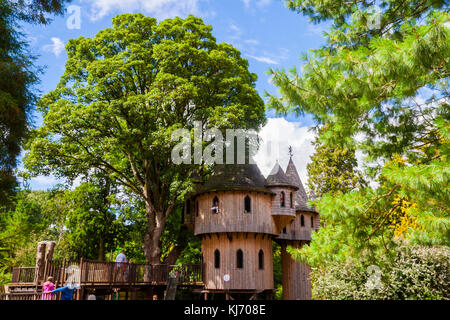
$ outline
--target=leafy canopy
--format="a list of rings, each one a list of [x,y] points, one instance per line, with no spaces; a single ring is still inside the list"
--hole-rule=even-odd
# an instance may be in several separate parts
[[[62,14],[66,0],[32,0],[28,1],[22,0],[0,0],[0,205],[7,204],[7,200],[17,186],[14,170],[24,141],[31,125],[31,115],[36,98],[36,92],[34,85],[38,83],[41,70],[33,65],[35,58],[29,51],[27,42],[25,41],[18,24],[22,21],[33,23],[48,23],[48,14]]]
[[[288,72],[284,70],[271,70],[274,84],[278,86],[281,97],[269,96],[269,106],[280,113],[312,114],[318,126],[326,126],[321,138],[329,148],[337,145],[365,152],[366,178],[372,182],[372,187],[335,196],[326,193],[315,205],[328,224],[316,233],[310,246],[304,249],[304,258],[314,264],[327,259],[344,260],[351,256],[356,258],[363,252],[368,252],[372,259],[379,260],[382,255],[388,253],[402,241],[430,244],[450,244],[449,193],[449,105],[450,35],[448,5],[446,1],[417,0],[349,1],[290,0],[286,2],[289,8],[310,17],[313,22],[330,20],[334,23],[326,36],[327,44],[306,54],[300,73],[294,68]]]
[[[94,168],[99,169],[114,182],[131,191],[145,202],[149,230],[146,248],[152,246],[155,251],[151,257],[159,256],[158,242],[167,218],[176,206],[176,200],[189,185],[188,179],[195,165],[174,165],[171,161],[171,151],[177,142],[170,140],[173,130],[184,128],[193,131],[194,121],[200,121],[203,127],[258,129],[265,121],[264,104],[255,89],[256,75],[248,71],[248,62],[240,56],[240,52],[227,43],[217,43],[211,32],[212,28],[195,17],[168,19],[157,23],[156,19],[138,14],[125,14],[113,17],[113,27],[100,31],[92,38],[82,37],[70,40],[66,47],[68,58],[65,71],[56,89],[43,96],[38,106],[43,115],[43,126],[36,131],[28,146],[30,150],[25,159],[26,166],[36,174],[53,174],[71,179]]]

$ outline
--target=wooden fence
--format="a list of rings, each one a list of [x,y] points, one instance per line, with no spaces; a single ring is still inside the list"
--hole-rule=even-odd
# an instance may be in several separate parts
[[[35,271],[35,267],[14,267],[12,271],[12,283],[34,283]]]
[[[57,261],[48,261],[45,265],[43,278],[35,285],[39,285],[46,281],[47,277],[52,276],[54,282],[57,287],[61,286],[68,282],[72,281],[81,285],[121,285],[162,285],[167,284],[169,277],[178,274],[178,285],[197,285],[202,283],[203,275],[201,265],[176,265],[158,264],[154,265],[148,264],[135,264],[108,262],[101,262],[81,259],[80,261],[71,261],[67,260]],[[33,284],[35,271],[35,267],[18,267],[13,269],[12,284]]]
[[[22,292],[20,293],[0,293],[0,300],[40,300],[40,294],[39,294],[35,292]],[[55,297],[51,300],[56,300],[56,295],[53,296]]]

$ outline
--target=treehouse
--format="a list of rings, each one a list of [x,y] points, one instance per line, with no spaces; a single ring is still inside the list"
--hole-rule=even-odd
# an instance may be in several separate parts
[[[77,261],[53,261],[54,242],[39,242],[35,267],[14,267],[12,280],[7,293],[0,293],[0,299],[20,300],[24,299],[35,300],[40,298],[43,283],[48,276],[53,277],[56,287],[61,287],[71,280],[80,285],[75,299],[86,299],[93,291],[97,296],[115,300],[123,292],[126,298],[136,299],[137,295],[144,294],[146,298],[175,299],[176,287],[184,287],[192,292],[203,293],[206,300],[210,294],[225,294],[225,298],[255,298],[258,293],[269,299],[274,292],[273,265],[273,241],[281,245],[283,300],[311,299],[311,287],[309,275],[309,266],[293,259],[286,250],[288,246],[299,248],[311,241],[311,233],[320,227],[320,218],[315,209],[307,205],[308,198],[292,159],[291,158],[285,173],[277,162],[266,179],[255,164],[217,165],[209,179],[203,183],[199,176],[195,180],[195,192],[186,197],[183,213],[184,224],[201,240],[202,264],[193,265],[141,264],[92,261],[84,259]],[[54,294],[53,299],[59,298]]]
[[[185,224],[193,230],[195,235],[201,239],[202,243],[204,293],[225,293],[227,297],[236,294],[265,294],[268,298],[274,291],[272,242],[275,241],[280,244],[282,251],[283,285],[283,298],[288,300],[297,299],[311,299],[311,290],[308,266],[292,259],[285,249],[289,245],[299,248],[311,240],[311,232],[319,227],[319,214],[306,204],[308,199],[292,159],[290,159],[286,174],[277,162],[266,180],[256,164],[217,165],[211,177],[203,184],[198,184],[196,192],[186,200],[184,215]]]

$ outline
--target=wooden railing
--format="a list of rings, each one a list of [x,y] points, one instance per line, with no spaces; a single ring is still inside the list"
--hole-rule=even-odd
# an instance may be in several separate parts
[[[147,264],[133,264],[109,262],[101,262],[81,259],[80,261],[71,261],[67,260],[46,262],[45,266],[43,279],[39,279],[41,285],[49,276],[53,276],[53,281],[57,286],[61,286],[71,280],[82,285],[142,285],[167,284],[169,277],[174,276],[178,273],[178,285],[187,285],[200,284],[203,278],[201,265],[182,265],[178,266],[174,265],[160,264],[155,265]],[[13,269],[12,284],[28,284],[33,283],[35,267],[19,267]]]
[[[40,294],[33,292],[29,292],[25,293],[0,293],[0,300],[40,300]],[[54,295],[55,297],[54,301],[56,298],[56,295]]]

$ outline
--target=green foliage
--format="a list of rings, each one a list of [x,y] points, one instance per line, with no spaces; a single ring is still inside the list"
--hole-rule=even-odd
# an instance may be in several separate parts
[[[333,19],[333,26],[326,36],[328,44],[305,55],[305,62],[300,73],[296,71],[272,70],[273,83],[279,87],[281,98],[269,96],[268,106],[281,113],[312,114],[318,127],[322,127],[321,140],[325,148],[337,147],[350,150],[361,150],[364,154],[365,178],[373,187],[346,190],[344,194],[333,194],[331,190],[314,204],[326,222],[326,227],[314,233],[312,242],[297,253],[297,257],[316,267],[356,259],[362,255],[371,263],[387,263],[395,258],[395,248],[402,243],[415,244],[449,244],[449,160],[449,100],[448,81],[450,62],[450,29],[448,25],[448,6],[445,1],[413,1],[387,0],[378,2],[380,13],[378,22],[374,24],[369,1],[341,1],[295,0],[287,1],[289,7],[308,16],[315,22]]]
[[[140,254],[142,262],[142,237],[136,237],[136,230],[140,221],[132,218],[137,215],[130,213],[134,209],[120,206],[114,198],[112,192],[116,190],[103,178],[91,174],[90,181],[81,183],[78,187],[72,190],[59,187],[48,191],[33,191],[25,190],[18,192],[13,202],[12,209],[0,211],[0,270],[9,271],[12,266],[31,266],[35,265],[36,245],[39,241],[51,240],[56,242],[54,260],[87,258],[104,260],[106,253],[119,247],[123,247],[130,251],[129,257],[133,257],[137,262]],[[136,248],[133,253],[131,247]]]
[[[6,204],[17,187],[17,183],[15,175],[15,169],[22,144],[27,136],[31,123],[31,114],[36,98],[36,93],[34,87],[39,81],[38,76],[42,70],[33,66],[35,58],[30,52],[18,25],[21,20],[33,23],[48,23],[48,14],[62,14],[65,0],[40,0],[24,1],[0,0],[0,205]]]
[[[365,185],[362,175],[356,168],[357,162],[354,149],[348,147],[330,146],[320,140],[321,139],[320,132],[326,128],[322,128],[313,143],[315,150],[310,162],[307,166],[308,178],[308,188],[314,193],[316,197],[320,198],[323,194],[330,193],[334,194],[339,192],[344,193],[354,190]]]
[[[9,6],[14,8],[16,12],[18,18],[25,21],[29,23],[34,23],[47,24],[52,20],[48,19],[50,14],[57,15],[62,15],[64,12],[64,6],[72,0],[21,0],[11,1],[7,1]]]
[[[195,236],[192,231],[183,226],[182,221],[182,214],[183,206],[181,203],[168,219],[163,233],[161,237],[161,244],[162,253],[161,260],[164,262],[173,250],[178,250],[176,259],[174,260],[179,264],[200,264],[202,255],[201,250],[201,240]]]
[[[34,59],[28,53],[26,44],[22,41],[22,36],[16,29],[16,24],[14,12],[9,5],[9,1],[1,0],[0,5],[0,123],[0,204],[5,204],[16,186],[16,180],[14,174],[14,170],[20,150],[21,145],[26,135],[28,128],[28,118],[31,111],[31,105],[35,97],[30,87],[37,82],[37,77],[31,68],[27,67],[31,65]]]
[[[314,299],[352,300],[357,299],[394,299],[398,300],[409,299],[425,300],[432,299],[450,299],[450,292],[448,284],[450,280],[450,249],[446,246],[429,248],[428,247],[398,247],[395,258],[391,263],[380,266],[380,278],[369,268],[369,264],[350,260],[340,263],[334,263],[326,267],[313,268],[311,272],[313,295]],[[370,286],[371,283],[375,284],[379,278],[379,286]]]
[[[116,244],[123,240],[125,229],[121,220],[116,218],[121,213],[116,211],[111,202],[111,186],[107,179],[99,179],[98,184],[88,183],[83,183],[68,194],[68,203],[70,203],[70,208],[67,213],[66,228],[68,229],[65,236],[76,257],[81,258],[94,259],[104,261],[106,252],[115,248]]]
[[[147,232],[145,242],[145,253],[148,261],[159,261],[161,252],[159,242],[167,218],[173,212],[179,197],[190,187],[189,177],[197,165],[174,165],[171,161],[171,151],[177,142],[171,140],[171,135],[174,130],[182,128],[193,131],[194,121],[201,121],[204,127],[231,128],[259,128],[264,121],[264,105],[255,88],[256,75],[248,72],[248,61],[242,58],[239,51],[225,43],[217,43],[211,32],[212,28],[196,17],[168,19],[157,24],[156,19],[138,14],[126,14],[113,17],[113,27],[100,31],[92,38],[82,37],[70,40],[66,47],[68,58],[65,71],[56,89],[45,95],[39,102],[39,109],[43,114],[43,126],[34,132],[29,144],[30,151],[25,158],[25,165],[35,174],[54,174],[71,180],[95,167],[144,202],[147,219]]]
[[[282,274],[281,253],[281,247],[277,243],[273,242],[273,262],[274,282],[274,287],[278,289],[281,288],[282,282]],[[276,294],[281,296],[281,293],[276,292],[278,293]]]

